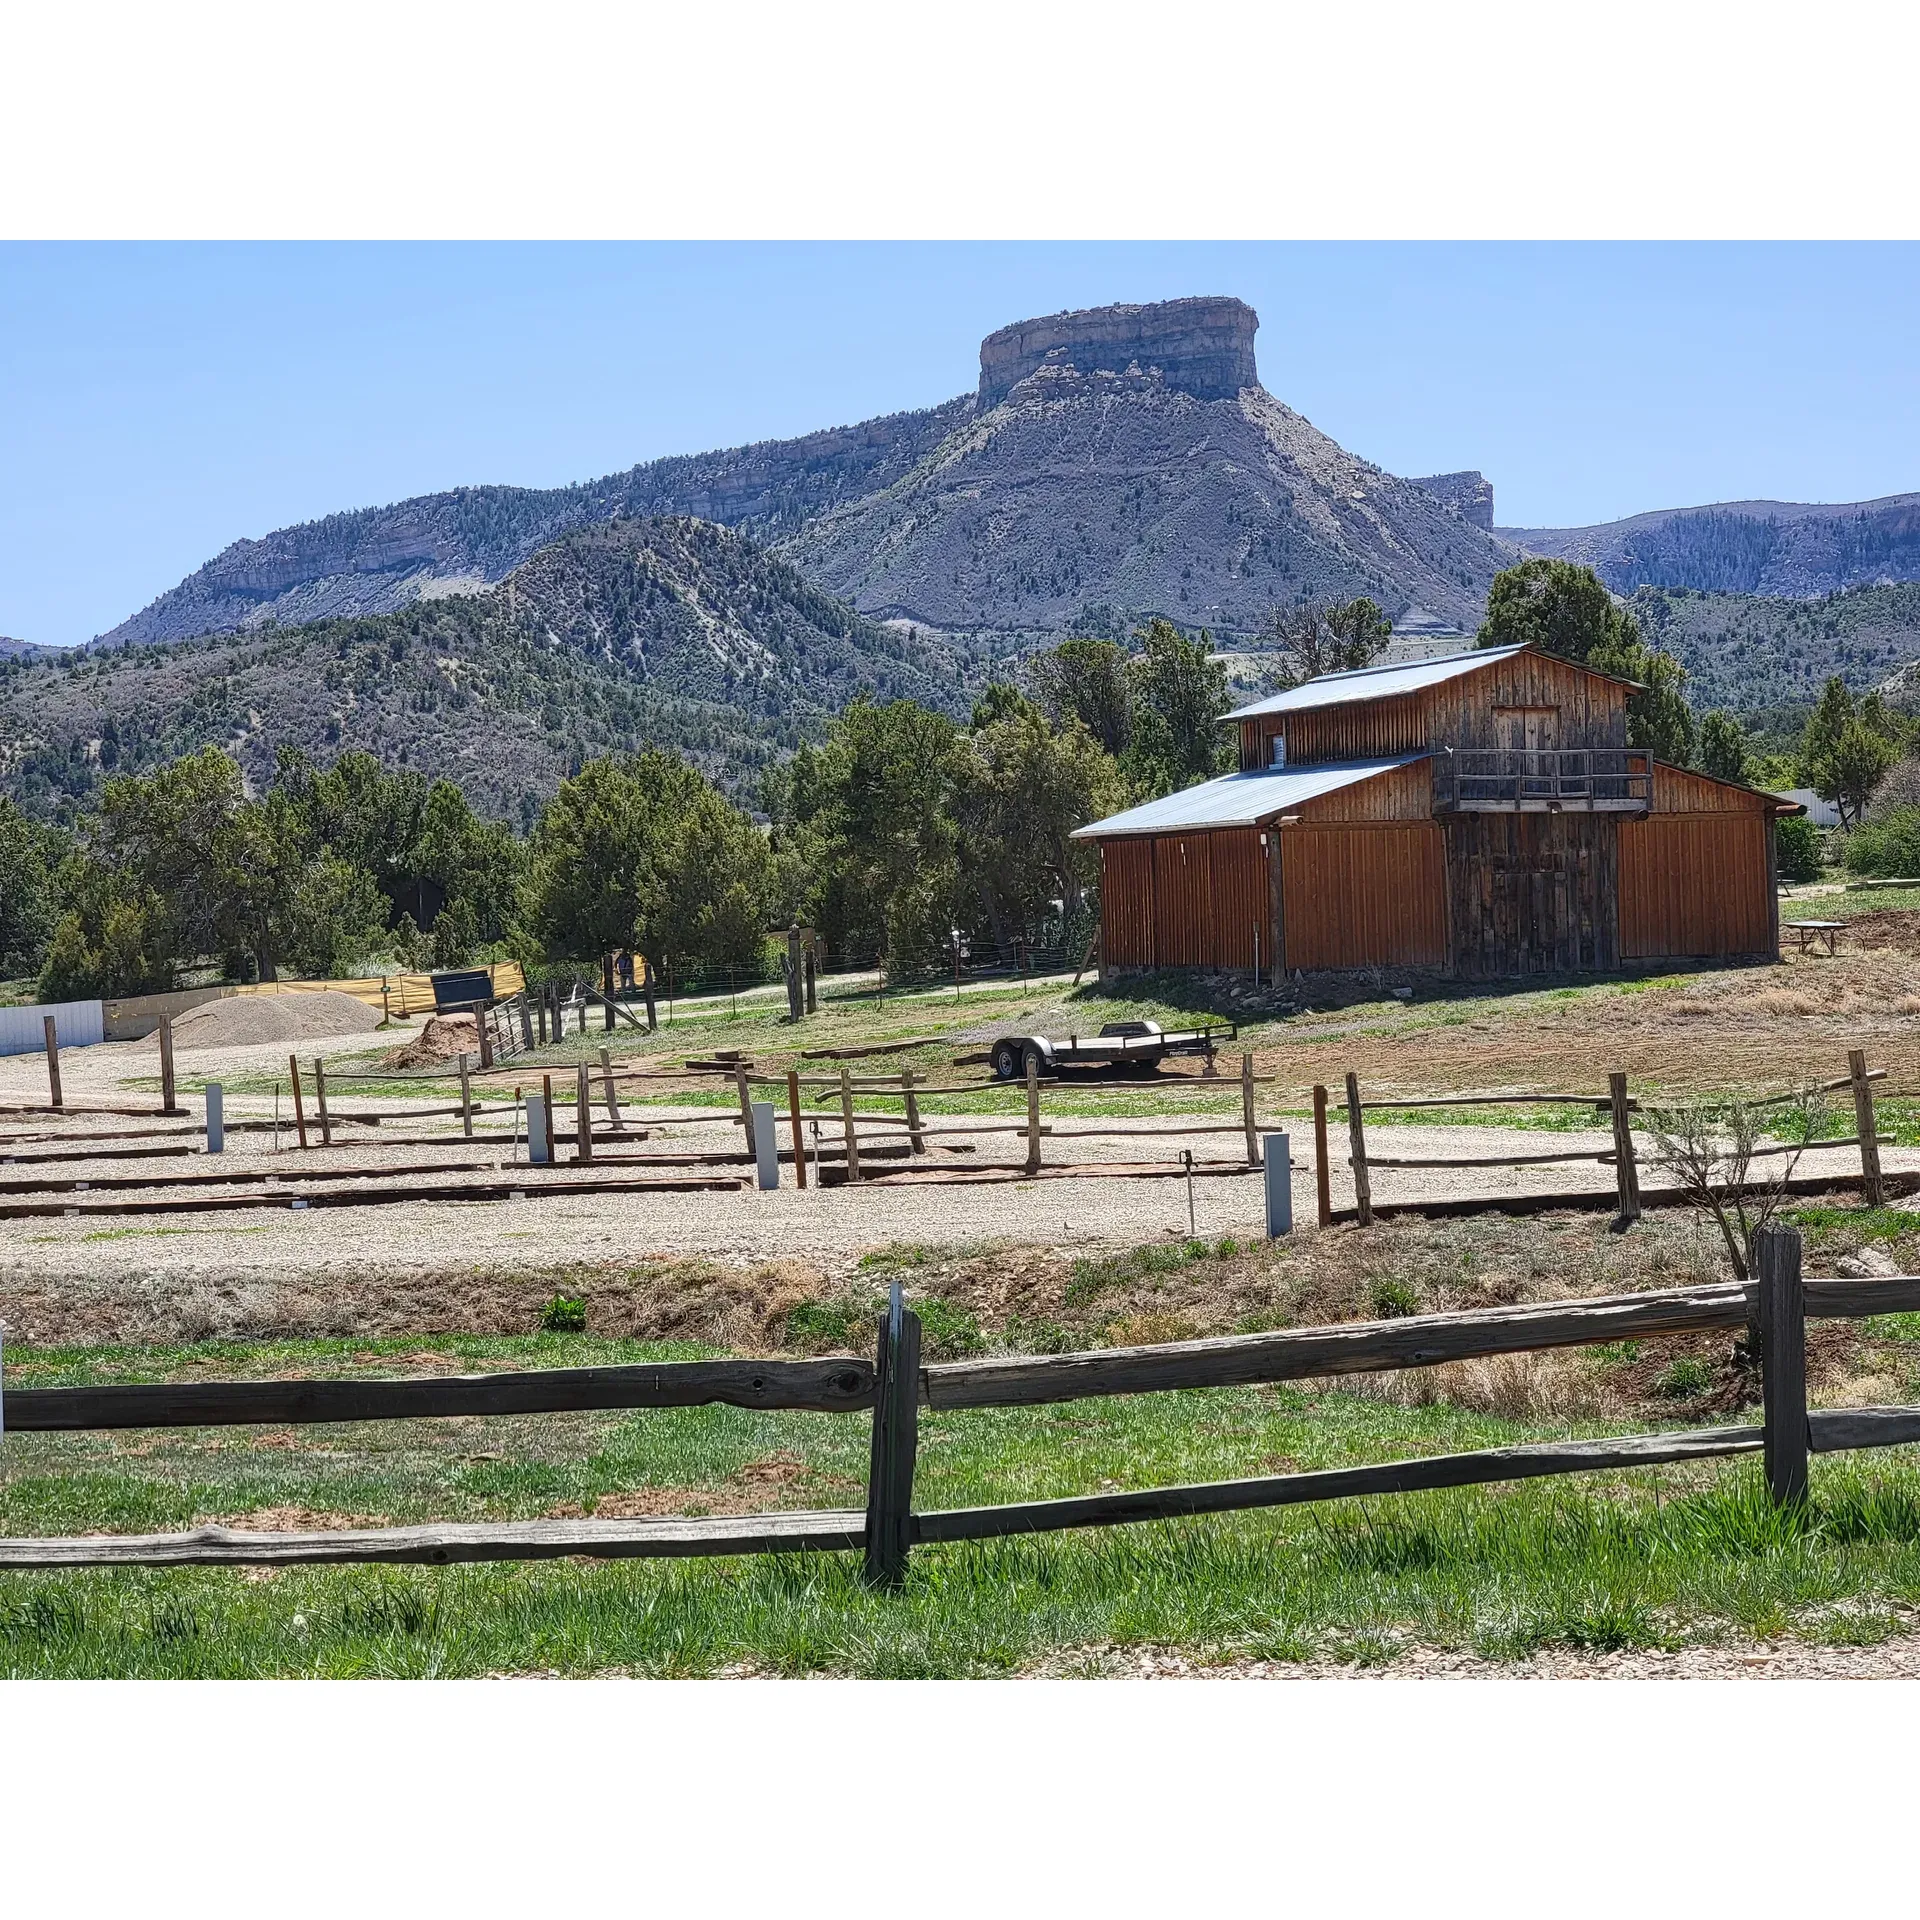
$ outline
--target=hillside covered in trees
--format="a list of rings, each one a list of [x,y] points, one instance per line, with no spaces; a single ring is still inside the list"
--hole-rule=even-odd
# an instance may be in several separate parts
[[[0,665],[0,790],[36,819],[73,819],[111,774],[148,769],[214,744],[231,753],[254,791],[265,787],[283,747],[327,761],[350,745],[371,751],[389,766],[453,779],[483,814],[527,824],[562,778],[596,754],[670,747],[737,796],[749,795],[761,771],[860,694],[916,697],[938,711],[963,711],[959,675],[949,655],[923,638],[863,619],[744,536],[694,520],[622,520],[584,530],[545,548],[494,590],[416,601],[391,613]]]
[[[1791,599],[1762,594],[1705,592],[1642,586],[1632,596],[1628,605],[1650,642],[1675,654],[1688,673],[1688,692],[1697,708],[1725,707],[1771,727],[1779,714],[1801,715],[1815,703],[1827,679],[1837,676],[1859,693],[1873,688],[1920,655],[1920,581],[1852,588],[1813,599]]]

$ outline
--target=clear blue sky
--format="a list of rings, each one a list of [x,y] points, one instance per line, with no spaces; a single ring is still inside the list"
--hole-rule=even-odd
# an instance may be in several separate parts
[[[1920,247],[1826,245],[779,244],[761,245],[0,246],[0,634],[69,643],[110,627],[234,540],[323,514],[468,482],[551,484],[592,477],[651,457],[775,437],[936,402],[973,386],[980,336],[1011,320],[1070,307],[1202,293],[1237,294],[1258,309],[1263,383],[1352,450],[1404,475],[1476,466],[1492,479],[1503,525],[1576,525],[1657,507],[1745,497],[1846,500],[1920,488]]]

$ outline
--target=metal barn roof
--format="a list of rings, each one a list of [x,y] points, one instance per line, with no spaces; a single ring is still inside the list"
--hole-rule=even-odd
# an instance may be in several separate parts
[[[1177,830],[1253,826],[1323,796],[1429,756],[1423,753],[1237,772],[1146,803],[1076,830],[1072,838],[1099,838]]]
[[[1318,676],[1286,691],[1227,713],[1223,719],[1229,722],[1262,715],[1306,710],[1405,694],[1433,686],[1510,658],[1526,649],[1518,645],[1504,648],[1480,649],[1423,661],[1363,668]]]

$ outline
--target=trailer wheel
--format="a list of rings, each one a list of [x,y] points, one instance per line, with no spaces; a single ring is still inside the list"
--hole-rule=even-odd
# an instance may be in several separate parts
[[[1009,1082],[1022,1078],[1024,1071],[1024,1047],[1020,1039],[1004,1038],[994,1044],[991,1054],[991,1066],[996,1079]]]

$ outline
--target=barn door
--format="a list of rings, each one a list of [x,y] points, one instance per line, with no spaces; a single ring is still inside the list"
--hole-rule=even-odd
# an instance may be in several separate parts
[[[1525,813],[1462,814],[1448,820],[1448,880],[1452,919],[1453,965],[1467,979],[1521,978],[1615,967],[1618,962],[1618,840],[1612,815]]]

